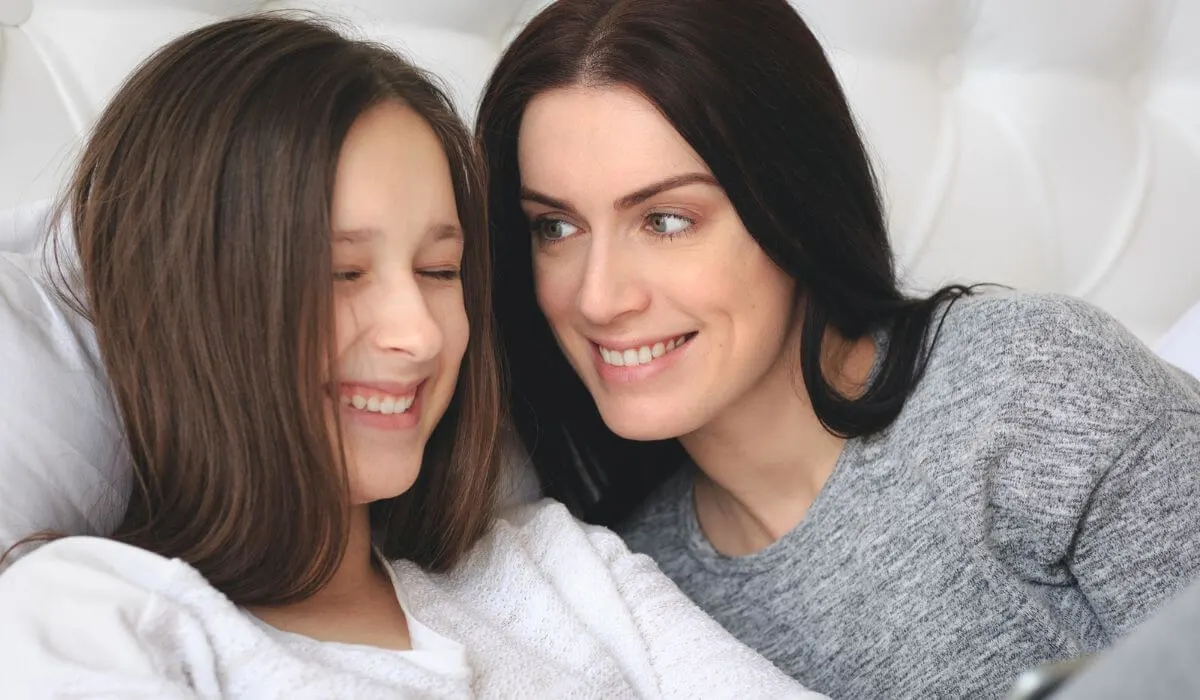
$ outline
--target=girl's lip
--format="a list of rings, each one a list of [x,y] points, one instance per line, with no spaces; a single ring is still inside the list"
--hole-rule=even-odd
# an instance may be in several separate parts
[[[344,380],[340,383],[339,393],[344,396],[350,396],[365,393],[361,390],[378,395],[397,396],[406,396],[412,394],[418,390],[426,379],[422,379],[412,382],[387,382]]]
[[[413,428],[420,423],[420,416],[423,409],[423,382],[415,385],[387,384],[373,384],[369,385],[359,384],[349,385],[361,389],[369,387],[390,388],[408,388],[408,394],[386,394],[390,396],[414,396],[413,401],[406,410],[400,413],[385,413],[359,409],[348,402],[349,395],[343,393],[339,403],[344,419],[358,425],[368,428],[387,431],[401,431]],[[351,392],[356,393],[361,396],[361,392]]]

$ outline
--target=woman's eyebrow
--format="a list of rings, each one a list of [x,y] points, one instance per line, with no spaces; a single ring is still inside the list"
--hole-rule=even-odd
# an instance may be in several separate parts
[[[541,204],[550,208],[574,212],[574,208],[567,202],[536,191],[526,187],[522,186],[520,193],[520,200]]]
[[[720,187],[714,177],[706,173],[693,172],[670,177],[639,189],[618,199],[614,204],[614,208],[621,210],[630,208],[639,204],[662,192],[692,184],[700,183]]]
[[[617,199],[614,203],[614,209],[621,210],[631,208],[662,192],[692,184],[699,183],[719,187],[719,184],[713,176],[706,173],[694,172],[672,176],[638,189]],[[522,186],[520,193],[521,200],[541,204],[548,207],[574,213],[574,207],[567,201],[550,196],[527,187]]]

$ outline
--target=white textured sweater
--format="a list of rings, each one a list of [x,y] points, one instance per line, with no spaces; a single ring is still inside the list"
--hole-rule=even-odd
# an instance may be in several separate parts
[[[403,652],[319,641],[273,629],[236,606],[185,563],[104,539],[72,536],[43,546],[0,575],[0,698],[98,697],[127,698],[445,698],[449,697],[566,698],[822,697],[807,692],[733,638],[691,604],[644,556],[631,554],[611,532],[578,524],[557,502],[545,501],[513,511],[503,518],[452,573],[435,576],[404,560],[392,564],[398,598],[408,618],[413,649]]]

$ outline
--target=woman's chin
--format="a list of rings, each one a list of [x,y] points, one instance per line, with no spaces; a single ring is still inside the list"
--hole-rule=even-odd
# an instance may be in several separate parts
[[[656,441],[676,438],[689,432],[688,422],[684,417],[667,413],[661,410],[636,410],[630,407],[622,408],[615,407],[609,410],[601,409],[601,415],[607,427],[618,436],[628,440],[639,441]]]

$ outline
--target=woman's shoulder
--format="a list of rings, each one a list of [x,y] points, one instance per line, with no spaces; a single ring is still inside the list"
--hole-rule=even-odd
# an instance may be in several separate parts
[[[1141,434],[1167,412],[1200,413],[1200,382],[1158,358],[1144,343],[1108,313],[1086,302],[1063,295],[986,291],[952,301],[931,333],[933,343],[926,371],[891,433],[908,448],[941,450],[945,455],[961,454],[964,440],[978,446],[981,440],[1005,440],[1020,448],[1019,455],[1033,450],[1028,459],[1008,459],[1004,465],[1044,464],[1061,477],[1066,469],[1087,482],[1096,477]]]
[[[983,512],[991,538],[1006,544],[998,549],[1025,553],[1050,552],[1037,559],[1051,561],[1065,550],[1082,515],[1097,504],[1095,494],[1102,483],[1112,489],[1149,487],[1143,473],[1154,467],[1169,471],[1171,460],[1185,457],[1200,432],[1200,383],[1166,363],[1110,314],[1086,302],[1065,295],[988,291],[962,298],[950,305],[930,356],[927,372],[886,439],[894,453],[921,464],[918,472],[944,496],[947,507],[958,510],[959,521],[978,524]],[[964,494],[976,494],[987,500],[983,504]]]
[[[969,378],[982,391],[995,384],[1007,390],[996,395],[1021,395],[1026,399],[1049,398],[1068,408],[1061,400],[1072,399],[1085,404],[1096,401],[1135,412],[1155,413],[1170,407],[1187,409],[1200,407],[1200,383],[1166,363],[1112,315],[1087,302],[1066,295],[988,290],[958,299],[947,307],[943,318],[935,317],[935,340],[929,363],[931,381],[962,382]]]
[[[1100,481],[1122,457],[1148,439],[1170,440],[1195,434],[1200,407],[1200,383],[1167,364],[1111,315],[1084,301],[1057,294],[1034,294],[1006,291],[984,291],[950,303],[935,337],[926,372],[884,441],[892,453],[921,464],[919,472],[932,483],[941,484],[950,502],[959,503],[963,493],[988,493],[991,502],[1021,513],[1042,509],[1076,517]],[[1173,412],[1194,416],[1160,435],[1164,420]],[[970,499],[959,504],[970,512]]]
[[[958,298],[944,305],[945,319],[941,327],[941,335],[972,336],[982,341],[1003,342],[1010,350],[1035,346],[1047,349],[1079,347],[1084,348],[1136,344],[1134,336],[1110,314],[1085,301],[1065,294],[1024,292],[998,287],[978,287],[970,294]]]

